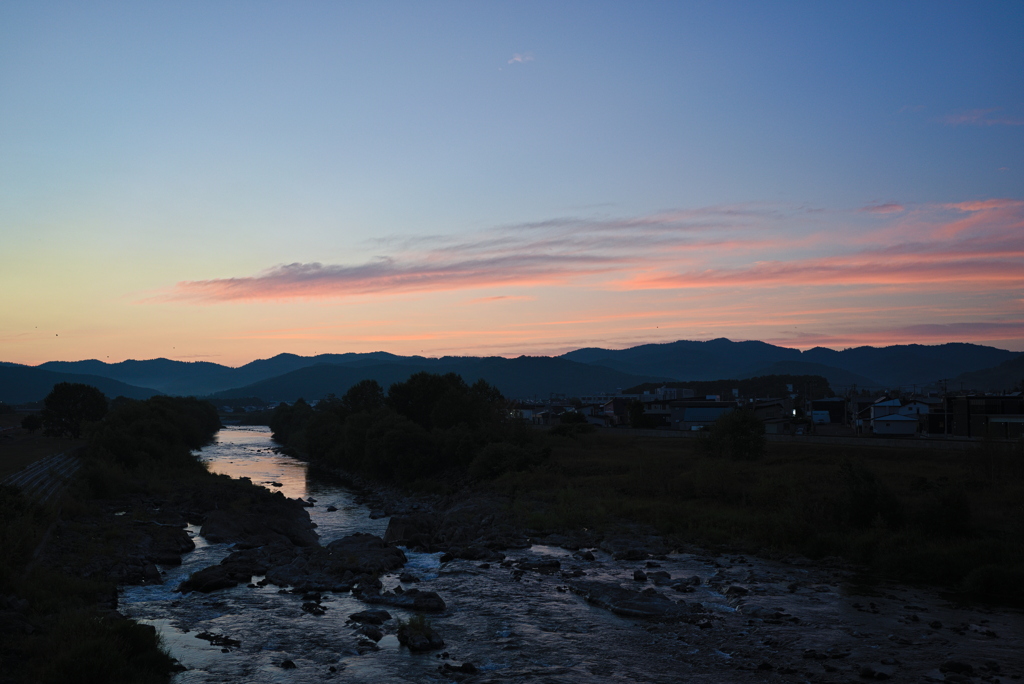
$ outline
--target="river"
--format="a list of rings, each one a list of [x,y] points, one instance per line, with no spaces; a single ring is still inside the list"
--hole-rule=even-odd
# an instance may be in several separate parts
[[[324,594],[322,616],[302,611],[303,598],[273,585],[244,585],[207,594],[179,594],[174,589],[193,572],[219,562],[230,552],[227,544],[207,544],[193,527],[189,529],[197,548],[184,556],[181,566],[163,566],[164,584],[124,587],[120,599],[120,612],[157,628],[172,655],[188,669],[174,676],[175,684],[218,682],[411,682],[450,681],[468,676],[444,671],[444,665],[471,662],[479,671],[472,681],[583,683],[596,682],[844,681],[864,675],[864,667],[900,680],[906,676],[944,678],[938,667],[953,654],[994,679],[1022,671],[1017,647],[1024,637],[1020,612],[956,606],[929,592],[893,585],[864,596],[851,593],[844,573],[803,564],[781,564],[750,558],[674,553],[655,562],[617,560],[595,548],[593,561],[580,560],[562,548],[540,545],[507,553],[511,559],[559,559],[563,570],[581,569],[586,581],[658,593],[708,619],[661,623],[627,619],[592,605],[569,589],[572,579],[463,560],[441,563],[439,554],[407,553],[406,569],[421,581],[404,585],[439,592],[449,608],[428,618],[447,643],[443,653],[413,654],[397,643],[397,620],[412,617],[406,610],[387,608],[395,619],[383,624],[385,635],[376,645],[358,633],[350,614],[382,607],[364,604],[349,594]],[[304,463],[276,452],[267,427],[227,427],[200,454],[212,472],[246,478],[290,497],[317,500],[309,512],[323,544],[356,531],[382,535],[389,519],[375,518],[344,488],[311,478]],[[637,569],[702,580],[693,592],[683,594],[633,578]],[[400,585],[397,573],[381,577],[386,590]]]

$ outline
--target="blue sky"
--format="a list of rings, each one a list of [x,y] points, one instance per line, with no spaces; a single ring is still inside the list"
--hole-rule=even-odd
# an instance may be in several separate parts
[[[1024,6],[1019,3],[7,3],[0,8],[0,229],[5,250],[20,257],[0,278],[6,290],[31,293],[5,305],[0,338],[6,360],[38,362],[53,358],[202,357],[233,363],[278,352],[393,350],[400,353],[551,353],[590,344],[617,346],[681,338],[766,339],[795,346],[976,340],[1024,350],[1021,261],[1024,172]],[[700,274],[764,272],[763,261],[797,267],[808,259],[846,259],[861,253],[953,252],[964,247],[993,244],[971,275],[906,284],[832,278],[723,281],[696,296],[692,287],[665,287]],[[751,315],[767,306],[800,318],[793,326]],[[982,216],[966,233],[950,226],[965,214]]]

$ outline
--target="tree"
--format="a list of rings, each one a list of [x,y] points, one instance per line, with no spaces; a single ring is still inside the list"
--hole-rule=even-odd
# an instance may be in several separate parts
[[[363,411],[371,413],[383,407],[385,402],[384,392],[380,384],[375,379],[364,379],[349,388],[341,400],[343,406],[347,414]]]
[[[101,391],[87,384],[62,382],[55,385],[44,401],[44,409],[42,413],[42,422],[46,434],[50,436],[80,438],[84,423],[98,421],[107,413],[107,399]]]

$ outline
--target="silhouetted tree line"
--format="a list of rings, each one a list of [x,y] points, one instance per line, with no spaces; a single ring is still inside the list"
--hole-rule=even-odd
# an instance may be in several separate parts
[[[459,375],[418,372],[404,382],[392,384],[386,395],[376,380],[363,380],[352,387],[340,398],[330,395],[312,407],[301,399],[290,405],[278,405],[269,421],[275,440],[304,454],[311,461],[388,480],[406,482],[448,474],[488,478],[509,470],[521,470],[541,461],[547,454],[533,443],[528,428],[511,419],[508,403],[497,389],[482,379],[469,386]]]
[[[89,434],[88,455],[113,464],[130,471],[145,466],[179,468],[195,467],[200,463],[191,453],[211,441],[221,426],[216,408],[208,402],[189,397],[156,396],[146,400],[116,399],[104,419],[93,426]]]

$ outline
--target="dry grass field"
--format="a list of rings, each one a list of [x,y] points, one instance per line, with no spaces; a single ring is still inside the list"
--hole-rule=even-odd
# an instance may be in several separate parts
[[[0,419],[0,429],[15,427],[16,429],[0,436],[0,481],[36,461],[51,455],[64,452],[84,444],[84,440],[61,439],[44,436],[41,430],[31,434],[19,427],[24,414],[1,414]]]
[[[980,445],[977,451],[966,453],[870,447],[845,447],[771,443],[763,459],[743,461],[708,456],[692,441],[597,434],[570,437],[546,436],[553,452],[545,464],[529,471],[505,473],[491,485],[514,498],[514,508],[525,525],[538,530],[563,531],[584,528],[597,529],[623,521],[647,524],[678,542],[779,556],[796,553],[815,558],[839,556],[891,578],[945,585],[955,589],[1000,596],[1020,592],[1024,584],[1024,450]]]

